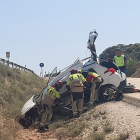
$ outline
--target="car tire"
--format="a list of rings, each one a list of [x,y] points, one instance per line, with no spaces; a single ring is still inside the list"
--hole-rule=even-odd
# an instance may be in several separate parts
[[[111,85],[107,85],[103,87],[99,93],[99,97],[98,95],[99,99],[99,101],[102,102],[116,101],[119,95],[118,91],[116,87]]]

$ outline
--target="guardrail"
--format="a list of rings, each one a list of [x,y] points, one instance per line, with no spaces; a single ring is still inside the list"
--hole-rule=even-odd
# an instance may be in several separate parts
[[[34,72],[34,71],[27,68],[19,65],[15,63],[8,61],[4,59],[0,58],[0,63],[3,63],[1,64],[6,65],[10,67],[11,64],[11,67],[16,68],[20,70],[22,70],[36,74]]]

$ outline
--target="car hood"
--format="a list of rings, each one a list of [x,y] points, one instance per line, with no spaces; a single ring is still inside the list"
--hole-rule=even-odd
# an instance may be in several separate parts
[[[36,105],[37,104],[33,102],[33,100],[34,94],[24,105],[21,111],[22,116],[23,115]]]

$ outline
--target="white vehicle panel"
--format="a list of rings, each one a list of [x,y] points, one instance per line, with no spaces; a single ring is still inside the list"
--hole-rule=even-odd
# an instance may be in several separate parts
[[[115,73],[109,76],[109,83],[110,83],[116,87],[118,87],[119,86],[121,81],[122,81],[122,79],[119,73],[115,72]]]
[[[34,94],[24,105],[21,111],[22,116],[23,115],[37,104],[33,102],[33,100]]]

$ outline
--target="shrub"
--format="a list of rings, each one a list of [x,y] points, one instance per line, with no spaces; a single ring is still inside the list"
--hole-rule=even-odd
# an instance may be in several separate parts
[[[137,66],[138,62],[138,61],[131,58],[129,58],[128,61],[128,65],[127,69],[128,71],[127,75],[128,77],[135,73],[136,71]]]
[[[105,134],[103,132],[99,133],[100,132],[94,133],[94,131],[91,135],[90,133],[89,139],[92,140],[104,140],[105,138]]]
[[[105,115],[107,112],[103,110],[100,110],[99,113],[101,115]]]
[[[65,123],[64,121],[56,121],[58,122],[54,122],[54,123],[49,125],[49,129],[52,130],[56,129],[60,127],[63,127]]]
[[[105,123],[103,129],[105,131],[103,132],[107,134],[113,131],[114,129],[111,125],[110,121],[107,120]]]
[[[93,128],[95,132],[96,131],[98,130],[98,126],[94,126]]]
[[[79,135],[85,128],[87,125],[85,122],[79,123],[81,122],[77,123],[76,126],[74,122],[72,126],[71,124],[68,130],[70,138],[71,137],[75,137]]]
[[[125,133],[123,133],[119,134],[119,136],[117,140],[127,140],[129,137],[129,133],[127,132]]]
[[[97,113],[93,113],[93,117],[96,118],[100,117],[99,116],[99,114]]]

